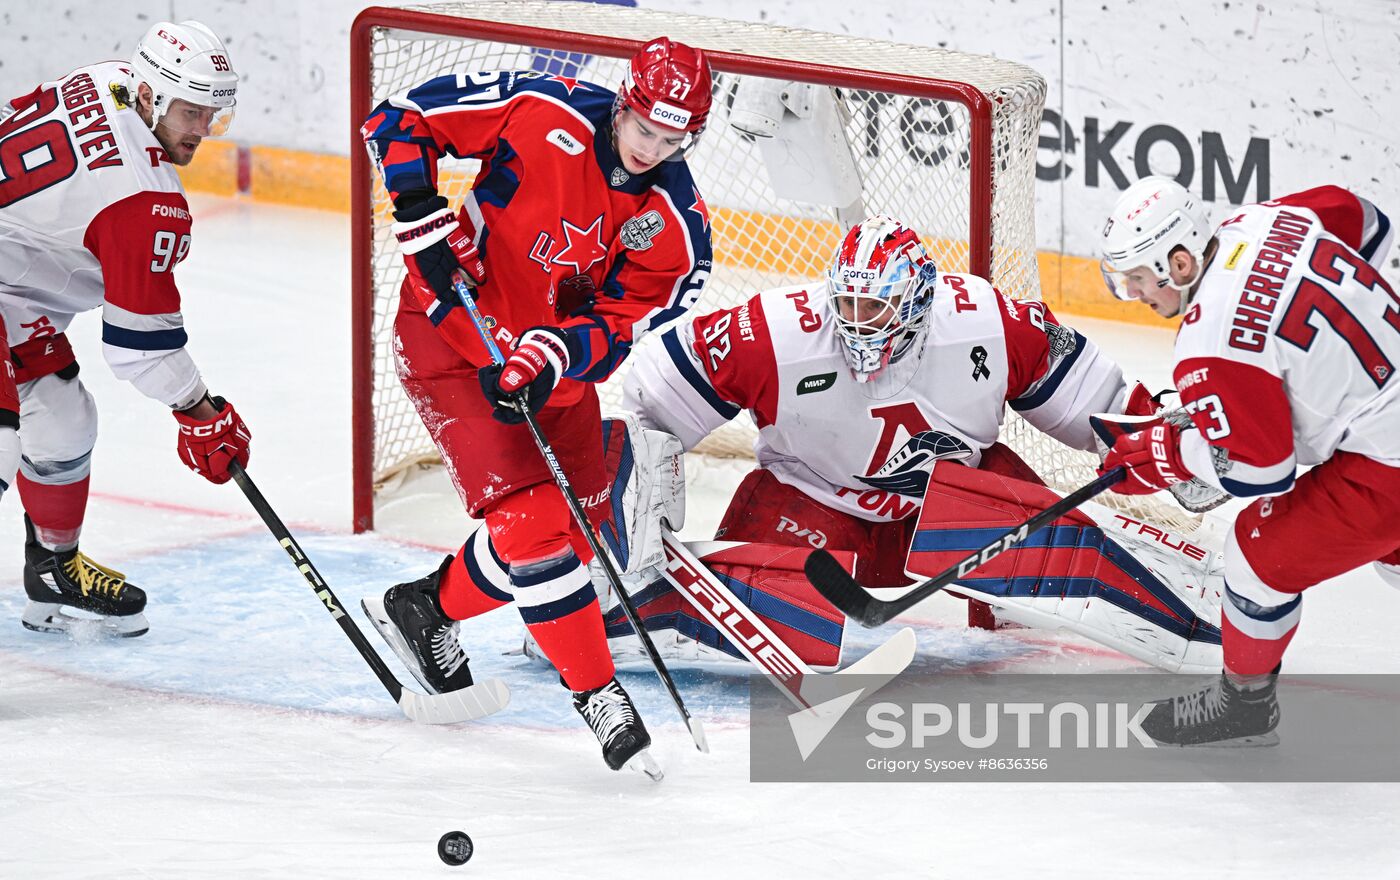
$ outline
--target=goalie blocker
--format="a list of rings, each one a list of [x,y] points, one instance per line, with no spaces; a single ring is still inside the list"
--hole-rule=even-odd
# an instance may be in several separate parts
[[[1170,672],[1206,672],[1220,669],[1219,616],[1223,573],[1219,554],[1145,523],[1092,504],[1053,525],[1024,545],[993,560],[949,591],[996,607],[998,617],[1036,628],[1062,628]],[[743,661],[746,656],[686,600],[666,566],[665,536],[683,525],[685,494],[680,442],[664,432],[642,429],[632,415],[625,414],[604,420],[606,467],[612,479],[608,517],[598,530],[646,627],[662,656],[675,661]],[[695,556],[798,657],[815,671],[840,667],[846,619],[809,584],[801,569],[811,546],[806,537],[773,532],[776,539],[790,538],[793,544],[714,541],[689,545]],[[1010,477],[941,461],[934,469],[922,511],[904,564],[914,579],[936,574],[969,549],[1058,499],[1050,490]],[[600,596],[611,649],[619,660],[642,658],[635,634],[613,596]],[[847,570],[856,568],[855,553],[834,553]]]

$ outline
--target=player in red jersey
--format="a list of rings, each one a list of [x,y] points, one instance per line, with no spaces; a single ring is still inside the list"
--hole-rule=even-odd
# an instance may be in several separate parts
[[[1380,273],[1394,235],[1388,218],[1371,203],[1340,187],[1324,186],[1239,209],[1213,229],[1197,199],[1171,178],[1149,177],[1128,188],[1116,203],[1102,237],[1105,275],[1118,297],[1143,301],[1164,317],[1183,315],[1176,342],[1174,378],[1193,423],[1185,427],[1155,418],[1116,440],[1102,467],[1126,466],[1129,477],[1115,491],[1149,493],[1193,477],[1232,495],[1257,499],[1240,513],[1227,540],[1222,630],[1225,673],[1218,682],[1156,711],[1142,724],[1155,738],[1177,744],[1272,743],[1279,714],[1274,694],[1280,661],[1300,621],[1302,591],[1371,561],[1385,579],[1400,586],[1400,378],[1400,297]]]
[[[593,584],[588,575],[589,550],[511,400],[523,393],[587,507],[605,501],[601,423],[595,385],[613,372],[640,335],[675,317],[695,301],[712,265],[708,213],[684,160],[703,132],[711,102],[711,71],[702,51],[659,37],[633,56],[619,92],[571,77],[527,71],[458,73],[440,76],[388,99],[372,111],[361,132],[395,206],[395,232],[407,266],[395,327],[400,379],[438,447],[469,514],[486,522],[437,572],[387,591],[382,609],[367,601],[378,627],[428,688],[442,693],[472,684],[466,658],[457,638],[457,622],[514,601],[529,630],[574,696],[575,706],[599,737],[607,764],[616,770],[649,745],[649,737],[628,696],[616,680]],[[482,165],[462,206],[451,206],[437,191],[438,162],[445,157],[478,159]],[[462,274],[509,362],[495,367],[451,283],[454,274]]]
[[[104,355],[116,375],[172,409],[179,428],[177,448],[182,462],[216,484],[228,480],[230,461],[248,462],[250,433],[231,405],[209,393],[189,353],[173,271],[190,247],[191,216],[175,166],[189,165],[203,139],[223,134],[232,119],[238,77],[220,40],[204,24],[159,22],[144,35],[131,62],[106,62],[83,67],[0,106],[0,312],[5,328],[7,375],[0,376],[0,490],[16,477],[27,524],[25,586],[30,601],[22,620],[29,630],[67,632],[74,622],[62,609],[77,608],[99,616],[104,629],[126,637],[146,632],[145,594],[119,573],[97,564],[77,549],[88,496],[90,460],[97,429],[95,402],[77,377],[79,369],[65,331],[77,313],[102,308]]]

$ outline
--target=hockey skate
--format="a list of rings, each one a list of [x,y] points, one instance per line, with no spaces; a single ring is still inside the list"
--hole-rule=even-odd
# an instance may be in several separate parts
[[[76,549],[53,551],[39,544],[30,517],[24,516],[26,532],[24,583],[29,602],[22,616],[22,623],[25,628],[38,632],[77,634],[91,629],[102,634],[123,637],[136,637],[148,632],[149,624],[143,612],[147,602],[144,591],[127,582],[124,574],[98,564]],[[93,616],[76,616],[65,613],[65,609],[75,609]]]
[[[603,757],[610,769],[618,770],[625,766],[639,771],[658,781],[664,776],[661,768],[647,751],[651,743],[651,739],[629,696],[617,680],[613,679],[599,688],[573,694],[574,707],[596,735],[602,747]]]
[[[453,557],[448,556],[437,571],[414,582],[396,585],[388,590],[382,599],[366,598],[361,601],[362,607],[372,623],[395,653],[425,689],[434,694],[448,693],[473,685],[467,657],[458,640],[459,623],[445,616],[438,599],[440,579]]]
[[[1276,698],[1277,670],[1263,681],[1253,685],[1240,686],[1226,675],[1204,688],[1158,703],[1141,722],[1142,729],[1160,745],[1175,746],[1242,747],[1272,746],[1280,742],[1276,730],[1281,714]]]

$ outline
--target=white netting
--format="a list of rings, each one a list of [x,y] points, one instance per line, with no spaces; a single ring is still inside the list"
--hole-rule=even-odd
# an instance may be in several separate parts
[[[973,264],[969,219],[974,162],[991,165],[991,279],[1002,292],[1020,298],[1040,296],[1034,233],[1034,164],[1045,81],[1031,68],[989,57],[786,28],[614,6],[532,0],[482,1],[405,8],[438,15],[433,29],[452,29],[452,36],[379,27],[372,36],[370,104],[443,73],[526,68],[568,75],[613,88],[621,81],[626,59],[559,50],[573,34],[598,34],[639,41],[662,35],[705,49],[785,62],[771,70],[778,81],[813,82],[812,65],[898,77],[878,91],[825,81],[860,173],[860,211],[888,213],[919,230],[941,270],[966,272]],[[701,312],[741,302],[761,290],[820,276],[852,215],[846,211],[779,197],[755,139],[728,124],[737,91],[751,79],[712,55],[715,103],[705,134],[688,163],[710,210],[715,264],[697,307]],[[375,480],[383,480],[403,466],[435,457],[433,446],[396,379],[391,348],[392,322],[404,265],[388,235],[389,205],[381,184],[374,182],[373,280],[375,287],[373,395]],[[1094,458],[1059,445],[1009,414],[1003,438],[1056,488],[1073,488],[1093,477]],[[962,102],[916,96],[930,79],[971,84],[991,102],[993,122],[989,155],[973,155],[970,114]],[[752,455],[753,426],[735,423],[709,439],[701,451],[717,455]],[[545,28],[522,44],[472,36],[473,21]],[[467,190],[477,162],[444,164],[439,189],[455,205]],[[617,399],[626,364],[601,390],[605,409]]]

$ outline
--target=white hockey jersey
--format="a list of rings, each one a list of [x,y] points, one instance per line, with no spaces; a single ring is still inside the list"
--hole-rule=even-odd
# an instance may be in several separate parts
[[[1218,248],[1178,329],[1174,380],[1198,430],[1183,433],[1182,460],[1195,475],[1237,496],[1278,494],[1291,489],[1299,466],[1317,465],[1341,450],[1362,454],[1390,466],[1400,466],[1400,300],[1377,270],[1393,237],[1386,216],[1344,189],[1330,185],[1242,209],[1217,229]]]
[[[1034,425],[1072,447],[1093,449],[1089,413],[1118,410],[1126,393],[1120,368],[1081,335],[1059,324],[1042,303],[1010,301],[977,276],[945,274],[938,278],[925,331],[914,348],[866,384],[857,381],[845,360],[822,283],[764,292],[742,305],[697,317],[663,334],[659,344],[638,347],[624,385],[624,407],[639,414],[644,424],[677,435],[687,450],[724,423],[748,409],[759,429],[755,457],[776,477],[830,507],[873,522],[903,519],[916,511],[927,481],[927,472],[908,467],[924,453],[966,448],[968,465],[978,465],[982,452],[996,442],[1007,403]]]
[[[205,394],[198,371],[184,348],[186,338],[173,271],[190,246],[191,216],[179,177],[154,135],[131,107],[121,103],[115,88],[128,80],[125,63],[109,62],[84,67],[0,106],[0,300],[11,346],[64,331],[74,314],[102,307],[104,352],[115,373],[148,395],[172,406],[189,406]]]

